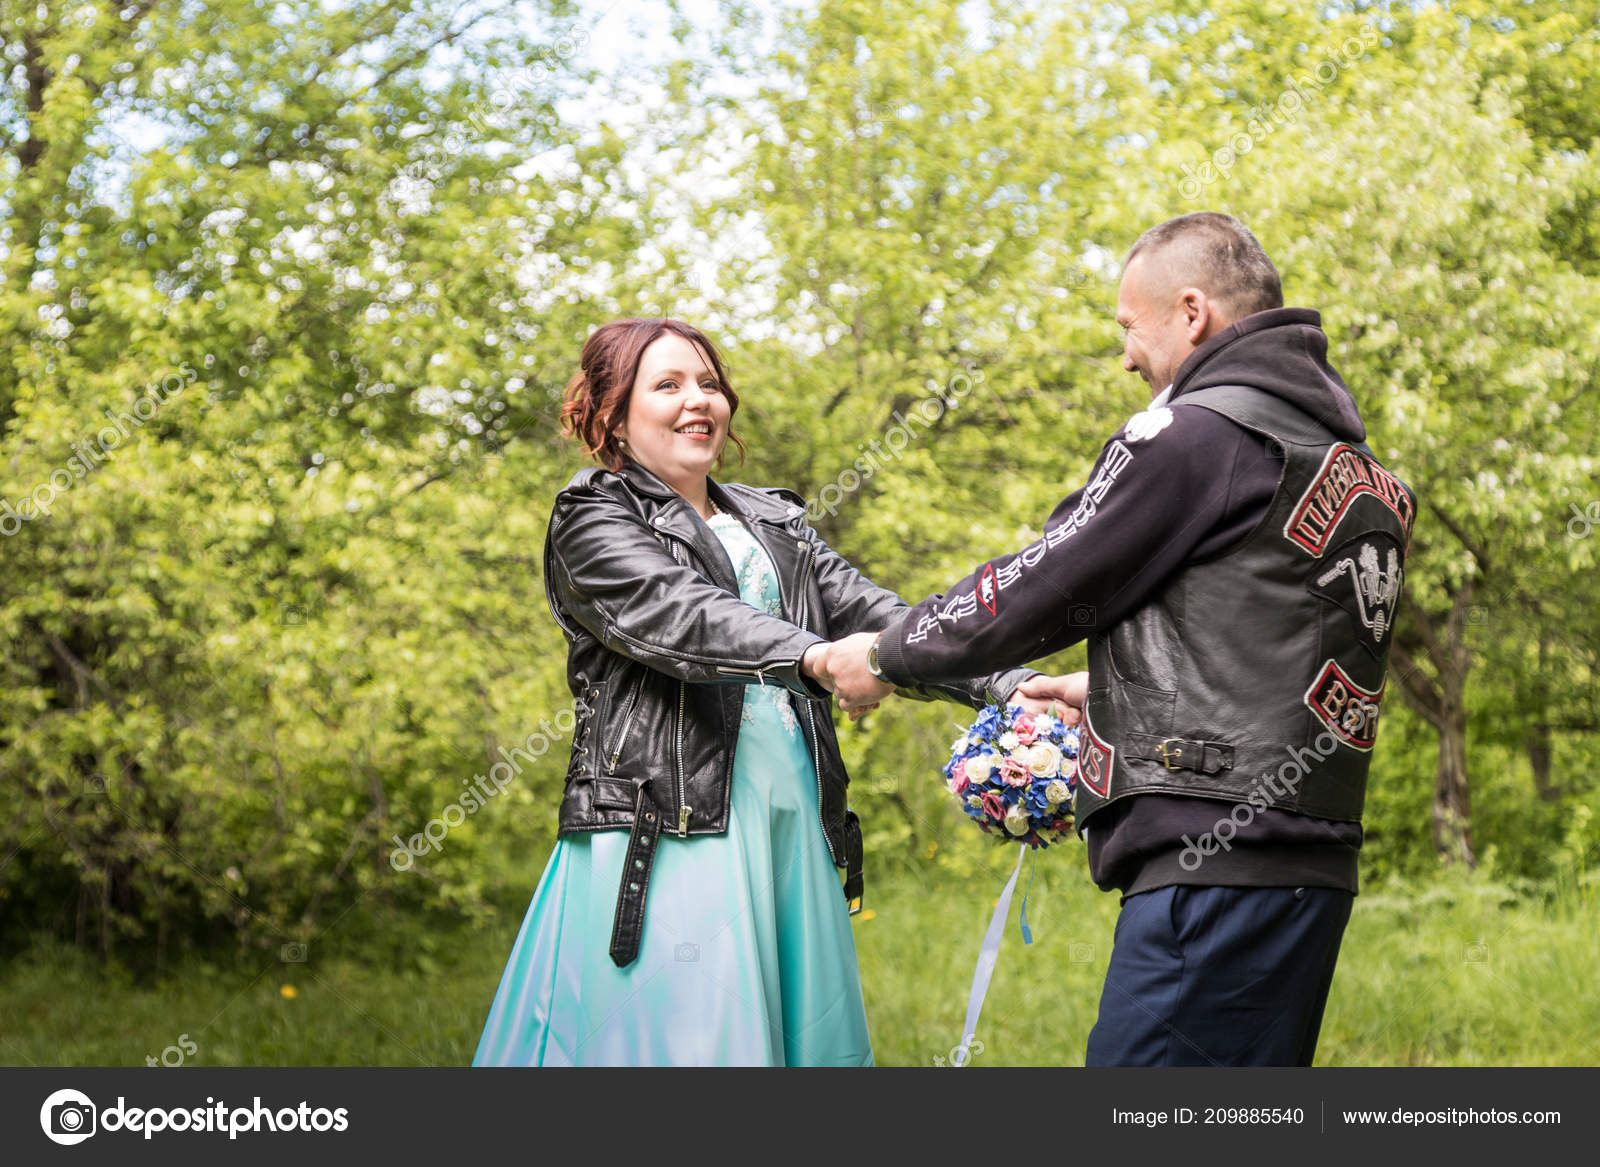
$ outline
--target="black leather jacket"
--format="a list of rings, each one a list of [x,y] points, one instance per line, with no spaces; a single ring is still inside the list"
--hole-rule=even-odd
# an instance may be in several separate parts
[[[620,472],[583,470],[557,495],[545,547],[546,600],[569,641],[568,677],[578,715],[560,814],[560,832],[624,829],[635,835],[622,885],[619,906],[612,958],[625,965],[634,955],[655,831],[686,837],[727,830],[735,743],[746,684],[781,684],[793,694],[816,773],[822,830],[835,865],[847,868],[845,896],[858,905],[862,885],[860,827],[846,803],[847,774],[840,757],[827,691],[800,673],[799,660],[808,645],[862,631],[878,631],[908,610],[902,599],[861,576],[805,523],[804,501],[792,491],[710,483],[710,496],[723,510],[742,520],[769,555],[778,575],[784,618],[768,615],[741,601],[731,564],[717,538],[686,501],[644,468],[628,460]],[[1004,698],[1035,670],[1017,669],[980,679],[899,692],[919,699],[946,698],[977,707]]]

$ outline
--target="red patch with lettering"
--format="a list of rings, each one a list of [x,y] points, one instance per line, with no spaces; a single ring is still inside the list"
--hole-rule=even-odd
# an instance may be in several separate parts
[[[988,611],[991,615],[996,614],[997,594],[998,589],[994,566],[991,562],[985,566],[979,576],[977,586],[977,596],[980,602]]]
[[[1375,743],[1380,707],[1386,684],[1376,692],[1366,690],[1354,681],[1330,658],[1304,696],[1304,702],[1343,743],[1363,752],[1370,751]]]
[[[1356,499],[1366,494],[1375,497],[1397,516],[1409,537],[1414,516],[1412,500],[1396,477],[1346,443],[1338,443],[1330,448],[1322,466],[1299,500],[1284,529],[1285,537],[1313,556],[1322,555],[1340,522]]]
[[[1109,786],[1114,762],[1114,747],[1100,739],[1093,729],[1086,707],[1080,733],[1078,763],[1078,779],[1089,789],[1102,798],[1108,797]]]

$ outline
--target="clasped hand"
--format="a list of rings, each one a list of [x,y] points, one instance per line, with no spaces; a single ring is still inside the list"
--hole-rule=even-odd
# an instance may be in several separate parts
[[[840,706],[854,722],[894,692],[896,686],[875,676],[867,666],[868,652],[877,637],[877,633],[858,633],[838,641],[811,646],[802,658],[801,669],[838,697]],[[1031,713],[1051,713],[1069,726],[1078,724],[1087,695],[1088,673],[1080,672],[1055,676],[1037,675],[1023,682],[1009,695],[1008,702],[1021,705]]]

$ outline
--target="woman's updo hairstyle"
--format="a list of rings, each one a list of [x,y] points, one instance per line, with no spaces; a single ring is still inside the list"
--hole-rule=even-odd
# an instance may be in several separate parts
[[[626,418],[633,386],[644,351],[656,340],[670,332],[684,338],[699,350],[716,377],[730,408],[730,438],[743,456],[744,445],[731,430],[731,417],[737,412],[738,400],[726,376],[720,353],[708,337],[691,325],[670,318],[626,318],[603,324],[588,337],[580,356],[580,370],[565,387],[561,417],[562,433],[581,438],[586,452],[612,471],[619,470],[626,454],[616,433]]]

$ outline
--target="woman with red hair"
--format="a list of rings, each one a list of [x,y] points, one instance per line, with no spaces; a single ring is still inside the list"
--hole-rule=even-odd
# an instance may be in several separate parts
[[[697,328],[669,319],[627,319],[606,324],[590,336],[564,398],[563,423],[604,467],[580,472],[556,498],[545,551],[546,600],[568,639],[568,679],[579,713],[560,811],[560,835],[510,955],[474,1059],[474,1065],[869,1065],[872,1059],[849,920],[862,894],[861,832],[845,798],[847,778],[834,733],[824,649],[834,638],[884,627],[907,606],[857,573],[807,526],[803,501],[791,491],[716,483],[710,476],[730,438],[738,402],[716,347]],[[1029,669],[907,694],[981,705],[1010,697]]]

